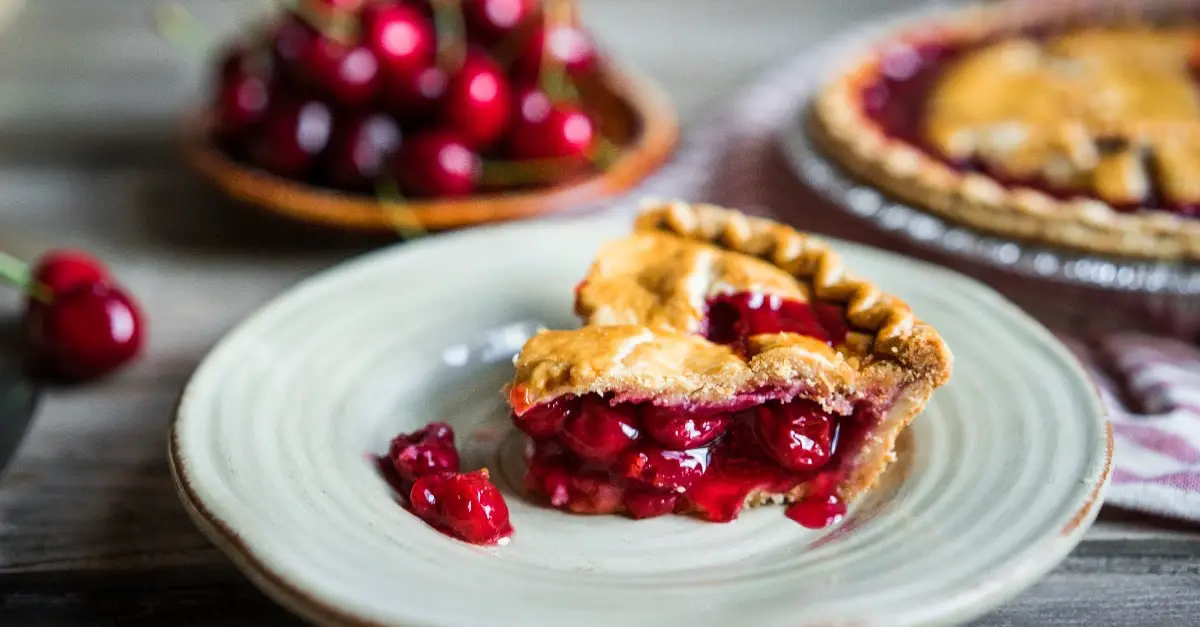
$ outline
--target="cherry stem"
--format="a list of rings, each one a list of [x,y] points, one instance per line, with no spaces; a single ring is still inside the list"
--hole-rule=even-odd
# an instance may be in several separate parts
[[[412,211],[405,204],[405,199],[395,181],[389,178],[385,178],[378,181],[376,185],[376,196],[382,210],[386,212],[389,220],[396,231],[402,239],[409,240],[418,238],[428,233]]]
[[[552,0],[545,5],[544,16],[545,20],[539,70],[539,84],[544,92],[554,101],[573,100],[578,95],[570,84],[565,67],[548,49],[551,37],[557,28],[569,26],[573,18],[573,8],[569,0]]]
[[[619,154],[619,148],[604,135],[597,133],[596,138],[596,142],[588,157],[592,164],[602,171],[607,169],[617,158]]]
[[[48,302],[52,299],[49,289],[44,285],[33,280],[28,264],[9,254],[0,251],[0,281],[7,283],[28,294],[35,299],[44,302]]]
[[[465,21],[460,0],[432,0],[431,4],[434,12],[435,31],[437,35],[437,65],[449,74],[456,73],[466,61],[466,44]]]
[[[180,4],[172,2],[157,5],[153,11],[154,30],[163,39],[180,48],[195,53],[201,53],[209,49],[211,43],[211,32],[185,8]]]

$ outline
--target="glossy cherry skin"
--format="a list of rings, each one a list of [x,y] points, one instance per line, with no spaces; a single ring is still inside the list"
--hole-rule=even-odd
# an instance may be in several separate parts
[[[513,416],[513,421],[516,426],[526,433],[536,438],[549,438],[555,435],[567,419],[575,416],[579,413],[580,402],[578,398],[570,397],[563,397],[530,408],[523,414]]]
[[[435,116],[449,86],[449,78],[443,70],[436,66],[430,66],[412,73],[387,79],[383,86],[382,100],[389,111],[402,120],[419,124],[429,120]]]
[[[679,500],[679,495],[649,490],[630,489],[624,494],[623,503],[632,518],[641,519],[656,517],[672,513]]]
[[[305,178],[312,168],[317,157],[327,146],[332,130],[333,118],[329,107],[321,101],[310,98],[290,96],[276,101],[268,111],[264,124],[251,143],[249,151],[252,162],[268,171],[291,178]]]
[[[403,4],[374,3],[365,6],[361,15],[362,43],[372,50],[379,63],[385,82],[395,82],[403,80],[420,70],[433,65],[437,44],[433,23],[427,15],[414,6]]]
[[[610,406],[606,399],[595,397],[587,397],[582,400],[579,413],[564,422],[559,434],[559,441],[568,449],[584,460],[606,465],[614,462],[637,441],[639,434],[636,424],[636,415],[631,413],[631,406]]]
[[[618,475],[634,483],[648,487],[658,491],[683,493],[693,483],[704,475],[707,470],[709,462],[709,451],[705,448],[682,451],[666,450],[654,447],[639,447],[625,452],[613,467],[613,471]]]
[[[579,108],[566,104],[553,104],[544,92],[533,90],[521,93],[516,102],[515,120],[509,133],[507,156],[517,160],[562,158],[573,157],[586,158],[590,153],[595,143],[595,131],[592,119]]]
[[[473,49],[468,53],[461,69],[451,78],[440,107],[441,120],[445,125],[458,131],[466,142],[477,150],[481,150],[491,145],[504,134],[509,124],[512,107],[512,95],[508,80],[499,65],[486,55]]]
[[[272,40],[272,53],[280,70],[292,77],[293,81],[300,83],[306,82],[307,69],[305,65],[305,58],[321,35],[300,17],[293,13],[285,13],[276,26]]]
[[[826,464],[832,455],[833,431],[833,420],[815,403],[808,401],[794,401],[785,405],[773,402],[754,408],[755,433],[764,450],[781,466],[798,472],[815,470]]]
[[[597,67],[598,61],[594,44],[589,34],[577,25],[556,26],[548,32],[542,25],[533,30],[514,63],[510,73],[515,81],[522,85],[536,82],[542,73],[542,53],[551,54],[552,61],[564,68],[569,75],[579,77],[588,75]]]
[[[420,477],[432,474],[446,472],[458,472],[460,463],[459,456],[454,444],[454,433],[451,427],[443,423],[431,423],[425,427],[410,434],[400,434],[391,441],[387,456],[399,476],[403,479],[413,481]]]
[[[317,37],[302,51],[301,60],[305,70],[304,81],[329,98],[332,102],[349,107],[356,107],[370,102],[378,93],[380,81],[380,72],[374,53],[365,46],[348,46],[327,37]]]
[[[240,50],[234,50],[222,61],[218,75],[213,113],[213,132],[216,139],[225,144],[233,144],[241,140],[264,119],[270,100],[270,68],[258,67],[248,61]]]
[[[65,293],[88,284],[109,282],[109,272],[102,262],[86,252],[68,249],[50,250],[39,258],[31,270],[32,279],[52,295]],[[32,298],[28,301],[30,306],[41,306],[41,301]]]
[[[417,196],[434,197],[459,197],[471,194],[477,187],[481,171],[481,162],[477,153],[455,132],[446,130],[431,130],[408,137],[401,149],[397,159],[395,175],[405,193]]]
[[[29,310],[26,320],[26,331],[37,358],[56,374],[79,380],[98,378],[115,370],[136,356],[141,350],[144,335],[142,314],[133,299],[119,287],[107,282],[86,282],[64,291],[54,293],[49,303]]]
[[[687,411],[679,408],[648,405],[642,409],[642,427],[647,434],[660,444],[669,449],[682,450],[695,448],[706,445],[722,435],[728,427],[731,418],[726,414],[714,413],[706,414]]]
[[[386,170],[401,144],[401,130],[391,117],[383,113],[365,114],[360,113],[351,115],[337,122],[330,144],[322,156],[322,179],[328,184],[336,188],[364,192],[374,192],[377,181]]]
[[[471,40],[493,45],[515,31],[529,17],[535,8],[532,0],[464,0],[461,5],[469,36]]]
[[[814,529],[821,529],[841,521],[848,509],[839,497],[833,494],[807,496],[801,500],[789,506],[784,512],[787,517],[807,528]]]
[[[513,531],[510,521],[508,507],[500,491],[491,483],[486,468],[466,474],[448,473],[431,474],[417,479],[410,492],[410,501],[413,513],[439,530],[470,543],[484,545],[499,543],[510,537]]]

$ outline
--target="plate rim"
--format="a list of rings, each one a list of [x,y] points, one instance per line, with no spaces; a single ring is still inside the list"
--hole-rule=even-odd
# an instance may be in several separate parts
[[[255,320],[307,290],[338,280],[344,274],[397,257],[420,254],[427,248],[454,245],[511,231],[573,230],[628,221],[626,216],[603,215],[503,224],[393,245],[355,257],[314,274],[276,295],[232,328],[209,350],[188,379],[173,410],[167,444],[169,468],[174,487],[189,517],[200,532],[230,559],[236,569],[271,600],[304,619],[318,625],[348,625],[352,627],[428,627],[415,622],[381,623],[326,601],[292,581],[249,546],[230,525],[213,512],[197,494],[184,457],[180,453],[180,429],[189,396],[198,375],[217,353],[255,324]],[[953,602],[944,604],[922,624],[949,624],[983,615],[1021,593],[1056,567],[1076,547],[1097,516],[1111,479],[1114,444],[1113,425],[1096,387],[1077,358],[1045,327],[991,287],[953,270],[886,250],[829,237],[820,236],[836,250],[852,249],[902,261],[921,271],[964,280],[992,305],[1018,320],[1063,359],[1064,366],[1088,384],[1094,419],[1104,436],[1103,451],[1093,442],[1088,472],[1081,482],[1082,503],[1057,533],[1040,536],[1031,546],[1045,546],[1045,551],[1029,551],[1027,559],[1013,564],[1009,574],[970,599],[961,595]]]

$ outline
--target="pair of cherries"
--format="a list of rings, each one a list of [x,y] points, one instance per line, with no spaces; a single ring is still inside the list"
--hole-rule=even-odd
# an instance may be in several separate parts
[[[504,543],[513,533],[507,506],[501,493],[491,482],[486,468],[464,474],[460,472],[460,460],[454,442],[454,431],[445,423],[432,423],[416,432],[398,435],[392,440],[386,457],[399,481],[401,491],[405,492],[412,512],[436,529],[470,543],[483,545]]]
[[[35,368],[44,374],[70,380],[94,379],[109,374],[135,357],[141,349],[144,339],[144,321],[138,306],[128,292],[116,282],[102,263],[87,253],[69,250],[55,250],[43,255],[29,272],[20,272],[14,261],[6,257],[4,276],[26,292],[24,330]]]

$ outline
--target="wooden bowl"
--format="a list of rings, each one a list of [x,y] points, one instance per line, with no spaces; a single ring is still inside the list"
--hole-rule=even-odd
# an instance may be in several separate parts
[[[564,183],[509,192],[484,193],[465,198],[384,202],[372,196],[320,187],[281,177],[229,157],[210,142],[208,130],[210,119],[207,111],[191,117],[185,125],[185,155],[189,165],[223,192],[240,201],[294,219],[347,230],[396,232],[398,224],[428,230],[440,230],[537,216],[560,211],[623,192],[653,173],[668,159],[678,139],[678,121],[673,108],[661,87],[638,74],[609,66],[592,80],[578,85],[582,98],[598,115],[598,128],[619,150],[607,169]]]

